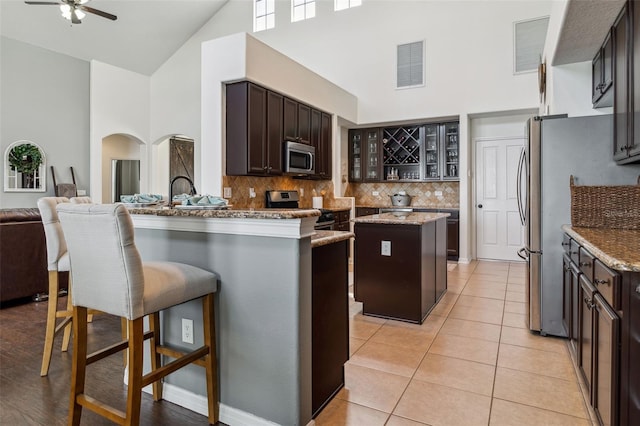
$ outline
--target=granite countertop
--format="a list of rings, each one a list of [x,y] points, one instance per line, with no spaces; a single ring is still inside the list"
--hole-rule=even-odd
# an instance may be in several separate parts
[[[449,213],[419,213],[399,212],[397,213],[387,213],[364,216],[362,216],[351,220],[356,223],[368,223],[387,224],[394,225],[392,224],[409,225],[419,225],[451,216]]]
[[[331,244],[345,240],[347,240],[355,236],[354,232],[344,231],[333,231],[317,230],[311,237],[311,246],[312,248]]]
[[[574,227],[570,225],[563,225],[562,230],[564,231],[597,258],[610,268],[620,271],[627,271],[640,272],[640,230],[632,230],[601,228],[594,228]]]
[[[128,207],[130,214],[164,216],[194,217],[217,218],[236,218],[259,219],[296,219],[321,215],[318,209],[195,209],[184,209],[161,207]]]
[[[373,205],[374,204],[364,205],[360,204],[356,204],[356,208],[373,208],[396,209],[405,209],[409,208],[414,209],[422,209],[445,210],[459,210],[459,207],[452,207],[430,206],[411,205],[407,206],[397,206],[385,204]]]

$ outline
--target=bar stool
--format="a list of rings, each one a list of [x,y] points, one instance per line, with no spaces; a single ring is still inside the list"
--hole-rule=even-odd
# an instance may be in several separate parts
[[[154,400],[162,399],[162,378],[191,362],[205,367],[208,399],[208,422],[214,425],[218,420],[219,410],[218,403],[214,297],[217,287],[217,276],[213,273],[186,264],[170,262],[143,262],[135,245],[133,223],[127,210],[122,204],[59,204],[58,213],[69,251],[74,290],[72,294],[74,336],[69,425],[79,425],[83,406],[118,424],[139,425],[142,387],[152,384]],[[202,297],[204,346],[186,354],[161,345],[159,311]],[[98,401],[85,393],[85,381],[86,367],[94,362],[128,348],[127,400],[125,413]],[[125,318],[128,326],[128,339],[87,356],[87,311],[88,307]],[[143,342],[150,338],[151,372],[143,376]],[[164,366],[160,366],[160,354],[176,359]],[[143,329],[143,318],[148,314],[150,329],[146,334]]]
[[[67,310],[58,310],[59,280],[59,272],[66,272],[70,271],[67,249],[63,233],[56,210],[56,205],[62,203],[69,203],[69,199],[65,197],[42,197],[37,202],[45,232],[47,252],[49,289],[48,308],[44,347],[40,376],[46,376],[49,369],[55,336],[64,328],[62,351],[66,352],[70,341],[72,312],[70,303],[71,277],[69,277]],[[63,318],[62,322],[56,326],[57,318]]]

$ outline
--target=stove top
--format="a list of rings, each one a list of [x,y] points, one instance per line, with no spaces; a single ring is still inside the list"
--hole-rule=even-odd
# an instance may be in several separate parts
[[[298,191],[292,190],[269,190],[265,192],[265,204],[266,208],[299,208],[299,196]],[[318,209],[321,213],[316,223],[334,222],[334,215],[332,211],[328,209]]]

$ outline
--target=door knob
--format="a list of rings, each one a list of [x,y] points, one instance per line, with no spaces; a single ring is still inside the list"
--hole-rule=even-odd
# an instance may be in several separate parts
[[[479,208],[483,208],[483,205],[482,204],[478,204],[477,207]]]

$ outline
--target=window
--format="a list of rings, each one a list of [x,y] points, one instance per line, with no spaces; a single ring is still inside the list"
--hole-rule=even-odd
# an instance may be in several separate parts
[[[315,17],[315,0],[292,0],[292,22],[295,22]]]
[[[424,41],[410,43],[397,46],[397,88],[402,88],[420,86],[424,86]]]
[[[359,6],[362,4],[362,0],[334,0],[334,11],[338,11]]]
[[[540,63],[545,43],[549,19],[549,17],[544,17],[526,21],[515,22],[514,27],[514,73],[518,73],[536,71]]]
[[[268,29],[275,28],[275,0],[254,0],[254,32],[262,31]]]

